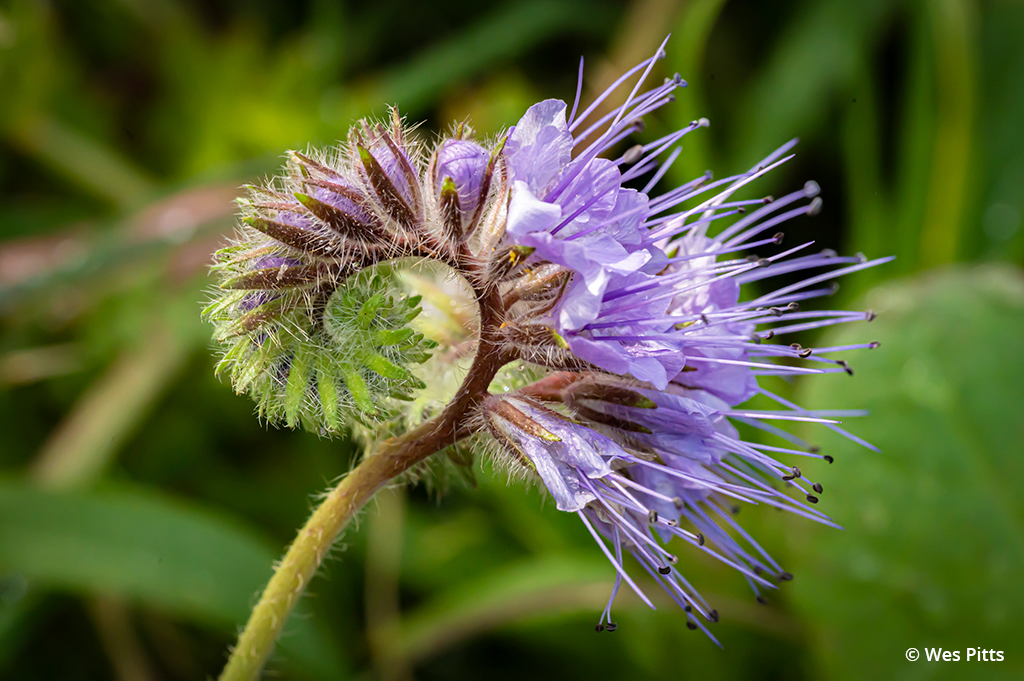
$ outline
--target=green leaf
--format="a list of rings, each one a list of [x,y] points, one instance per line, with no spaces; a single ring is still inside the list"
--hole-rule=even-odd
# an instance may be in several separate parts
[[[110,488],[89,492],[44,492],[10,480],[0,481],[0,571],[23,575],[31,584],[84,594],[109,593],[230,635],[245,622],[256,596],[270,578],[272,565],[281,550],[246,528],[181,502],[127,490]],[[276,659],[308,679],[340,678],[347,665],[339,653],[339,646],[332,644],[312,620],[300,616],[290,619]]]
[[[986,679],[1021,678],[1024,673],[1024,594],[1024,458],[1021,454],[1024,437],[1024,365],[1019,354],[1024,331],[1024,279],[1016,269],[987,267],[949,272],[873,290],[866,301],[880,316],[871,326],[850,325],[820,341],[826,346],[878,339],[881,348],[849,357],[857,372],[854,378],[839,376],[807,381],[800,402],[806,408],[868,408],[872,415],[847,427],[882,449],[876,454],[832,433],[820,438],[822,452],[836,457],[833,466],[805,466],[805,475],[824,484],[821,508],[847,529],[838,531],[802,523],[791,535],[795,546],[793,595],[816,640],[822,678],[964,678],[967,648],[1004,650],[1005,660],[969,670]],[[941,647],[961,652],[961,663],[911,663],[903,658],[907,648]]]

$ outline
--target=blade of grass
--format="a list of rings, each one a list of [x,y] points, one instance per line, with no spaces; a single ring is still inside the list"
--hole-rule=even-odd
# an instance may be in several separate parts
[[[527,2],[507,4],[473,26],[436,45],[429,47],[411,61],[373,77],[368,84],[360,88],[368,109],[378,108],[382,102],[399,104],[403,112],[420,113],[438,99],[449,86],[493,67],[494,63],[512,57],[553,36],[567,33],[594,33],[609,23],[605,5],[595,6],[574,0],[531,0]]]
[[[965,205],[968,199],[973,125],[977,87],[976,9],[973,4],[962,0],[940,0],[927,5],[930,9],[935,60],[936,108],[935,138],[926,206],[920,241],[921,263],[922,267],[933,267],[957,261],[960,237],[965,215]]]
[[[153,184],[144,172],[134,167],[132,163],[104,145],[67,126],[53,116],[37,115],[23,121],[8,132],[8,139],[23,152],[50,167],[83,189],[102,199],[109,200],[122,210],[140,204],[153,190]]]

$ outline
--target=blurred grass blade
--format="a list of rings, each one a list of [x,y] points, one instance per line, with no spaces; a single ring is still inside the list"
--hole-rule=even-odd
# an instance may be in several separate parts
[[[44,163],[90,193],[112,202],[122,209],[139,204],[153,189],[152,183],[144,173],[132,166],[130,162],[98,142],[87,137],[49,116],[39,115],[26,120],[9,131],[10,140],[25,153]]]
[[[376,108],[382,102],[399,104],[403,113],[418,114],[452,85],[492,67],[495,62],[515,56],[553,35],[561,35],[568,31],[587,33],[596,32],[609,21],[604,4],[596,6],[575,0],[531,0],[506,5],[478,23],[435,46],[429,48],[412,60],[380,75],[364,99]]]
[[[611,583],[608,566],[594,560],[576,559],[564,555],[542,557],[503,567],[444,593],[403,619],[395,648],[396,652],[414,661],[423,659],[461,640],[510,622],[539,616],[590,609],[598,613],[610,593]]]
[[[784,141],[796,137],[807,138],[818,132],[829,118],[828,113],[837,90],[845,94],[856,72],[860,56],[868,51],[878,34],[877,29],[892,8],[892,4],[879,0],[851,3],[841,0],[826,0],[811,5],[787,28],[765,69],[757,78],[745,105],[741,107],[738,161],[739,165],[756,161]]]
[[[22,575],[33,584],[84,594],[107,593],[229,634],[246,619],[254,596],[268,580],[277,553],[268,542],[235,523],[177,501],[123,489],[106,489],[94,492],[43,492],[14,481],[0,481],[0,571]],[[330,642],[311,620],[300,617],[291,619],[279,647],[281,660],[305,678],[318,679],[340,678],[346,667],[339,644]]]
[[[696,0],[687,4],[676,24],[667,58],[671,69],[679,73],[688,83],[687,89],[665,112],[670,118],[672,129],[679,129],[686,126],[693,120],[708,116],[706,92],[708,80],[705,76],[704,65],[708,39],[715,24],[725,4],[725,0]],[[681,185],[700,175],[712,166],[710,155],[711,139],[706,133],[688,136],[685,152],[680,156],[669,171],[673,186]]]
[[[930,267],[956,262],[960,247],[960,233],[965,218],[970,172],[971,151],[977,83],[975,4],[966,0],[941,0],[927,4],[931,11],[936,91],[935,106],[936,113],[935,136],[926,210],[922,226],[920,247],[922,267]]]
[[[888,238],[891,233],[888,208],[889,190],[883,183],[882,162],[882,137],[875,83],[870,73],[868,64],[862,62],[854,87],[854,100],[846,109],[841,129],[846,191],[849,196],[848,213],[852,228],[847,249],[851,252],[862,252],[872,257],[892,252],[893,247]],[[873,281],[877,281],[886,274],[874,267],[852,281],[844,282],[844,297],[869,288]]]
[[[895,199],[895,212],[896,224],[891,236],[892,246],[891,250],[897,257],[892,266],[900,273],[914,272],[920,263],[920,238],[926,206],[936,115],[932,94],[934,86],[933,50],[929,33],[928,18],[924,8],[920,8],[915,15],[908,46],[908,65],[907,86],[902,96],[899,129],[899,141],[896,160]]]
[[[57,488],[86,484],[98,478],[122,444],[138,425],[185,360],[190,347],[160,323],[143,340],[138,349],[122,356],[77,402],[72,410],[55,430],[33,464],[33,475],[42,485]]]

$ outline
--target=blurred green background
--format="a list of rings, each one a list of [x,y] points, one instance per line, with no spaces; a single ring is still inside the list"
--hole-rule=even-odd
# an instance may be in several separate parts
[[[0,3],[0,640],[0,678],[168,681],[214,677],[271,568],[321,493],[358,455],[352,443],[261,426],[250,402],[213,378],[209,331],[198,317],[211,253],[231,225],[239,185],[276,171],[284,149],[329,145],[356,119],[395,103],[429,135],[467,116],[481,134],[495,134],[542,97],[573,97],[578,56],[585,55],[590,96],[673,34],[662,76],[678,70],[691,85],[647,124],[648,138],[706,115],[713,127],[690,137],[670,180],[741,171],[794,135],[802,138],[797,157],[753,191],[784,192],[814,178],[823,187],[824,212],[787,227],[787,239],[898,260],[846,280],[834,304],[877,310],[878,321],[800,340],[807,346],[879,339],[882,349],[849,356],[857,373],[771,386],[813,408],[869,407],[873,414],[850,428],[882,448],[878,455],[819,430],[804,433],[837,461],[804,466],[827,487],[820,506],[847,529],[832,531],[761,508],[744,508],[739,518],[797,578],[761,607],[738,574],[684,552],[683,571],[721,613],[723,651],[685,627],[684,617],[662,597],[653,613],[625,593],[617,606],[618,632],[598,636],[593,629],[614,575],[577,520],[485,468],[439,500],[421,485],[382,493],[345,539],[291,622],[269,668],[282,679],[628,678],[633,679],[1007,679],[1024,677],[1024,308],[1024,2],[953,0],[690,0],[473,2],[202,0],[5,0]],[[905,661],[906,648],[1003,649],[1003,663]]]

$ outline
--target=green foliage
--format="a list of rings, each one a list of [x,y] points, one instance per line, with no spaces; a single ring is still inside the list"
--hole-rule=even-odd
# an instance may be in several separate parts
[[[824,509],[847,529],[841,532],[807,526],[792,528],[795,601],[818,642],[816,667],[830,679],[891,678],[965,679],[966,672],[955,664],[930,663],[925,671],[903,658],[905,648],[941,647],[960,651],[963,666],[968,646],[1005,651],[1005,663],[973,663],[981,679],[1019,679],[1023,671],[1019,633],[1024,625],[1024,510],[1019,491],[1024,488],[1024,464],[1020,456],[1024,427],[1018,411],[1024,402],[1024,365],[1019,358],[1019,340],[1024,334],[1024,277],[1013,269],[984,267],[937,273],[923,279],[886,285],[872,292],[866,302],[880,314],[870,330],[882,348],[855,359],[856,379],[808,382],[801,396],[803,405],[870,408],[871,416],[853,426],[856,432],[882,449],[875,454],[833,433],[819,439],[823,451],[835,456],[835,464],[817,475],[825,488]],[[864,333],[855,326],[826,336],[825,345],[850,343]]]
[[[7,572],[24,578],[34,588],[53,588],[82,594],[97,593],[119,596],[131,602],[228,635],[246,618],[251,600],[269,578],[278,547],[244,527],[210,512],[176,501],[152,497],[152,493],[113,488],[89,493],[46,493],[9,480],[0,482],[0,563]],[[291,631],[282,645],[292,668],[311,679],[340,678],[346,662],[338,649],[330,644],[316,624],[300,617],[289,624]]]

